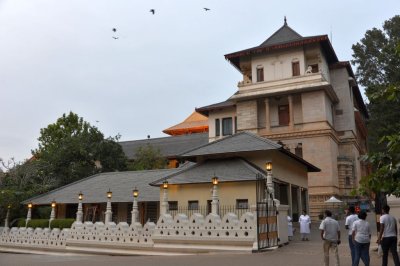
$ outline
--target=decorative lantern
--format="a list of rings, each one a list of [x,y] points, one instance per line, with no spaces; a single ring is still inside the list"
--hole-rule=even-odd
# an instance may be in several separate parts
[[[56,202],[54,199],[51,203],[51,207],[54,208],[56,207]]]
[[[212,179],[213,186],[214,185],[218,185],[218,177],[214,176]]]
[[[133,197],[136,198],[138,197],[139,193],[138,189],[135,187],[132,192],[133,192]]]
[[[163,183],[163,187],[164,189],[168,189],[168,182],[166,179]]]
[[[109,190],[107,193],[107,198],[110,199],[112,198],[112,193],[110,189]]]
[[[272,162],[271,161],[267,161],[265,166],[267,171],[272,171]]]
[[[83,200],[83,194],[81,191],[78,196],[78,198],[80,201]]]

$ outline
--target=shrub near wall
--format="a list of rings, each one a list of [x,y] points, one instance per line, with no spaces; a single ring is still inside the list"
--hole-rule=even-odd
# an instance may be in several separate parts
[[[67,228],[71,228],[71,226],[75,220],[76,219],[71,218],[69,219],[56,219],[51,222],[51,226],[50,224],[51,229],[56,228],[62,229]]]
[[[74,219],[54,219],[51,223],[51,229],[56,228],[62,229],[67,228],[71,228],[72,223],[76,220]],[[33,219],[28,222],[28,223],[27,227],[38,228],[48,228],[49,226],[49,220],[47,219]],[[18,222],[18,227],[25,227],[26,223],[26,219],[20,219]]]
[[[27,227],[36,228],[47,228],[49,225],[49,220],[47,219],[33,219],[28,221]],[[26,219],[20,219],[18,222],[18,227],[25,227],[26,223]]]

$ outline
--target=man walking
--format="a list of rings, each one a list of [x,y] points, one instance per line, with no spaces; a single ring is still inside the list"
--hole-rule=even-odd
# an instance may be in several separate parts
[[[335,266],[340,266],[338,250],[338,246],[340,243],[340,230],[339,223],[331,217],[332,215],[331,211],[327,210],[325,212],[326,217],[321,223],[319,228],[321,233],[321,239],[323,240],[324,260],[324,266],[329,266],[329,251],[332,250],[336,259]]]
[[[383,253],[382,260],[382,266],[388,266],[388,254],[390,249],[392,254],[394,263],[395,266],[400,266],[399,257],[397,251],[397,233],[398,233],[396,220],[393,216],[389,215],[390,207],[386,204],[382,209],[382,215],[380,218],[380,229],[378,238],[377,243],[381,245]]]
[[[354,206],[350,206],[348,209],[349,213],[345,221],[345,227],[348,231],[348,240],[351,253],[352,266],[354,264],[355,252],[355,248],[354,243],[352,237],[352,230],[353,224],[357,219],[358,221],[358,217],[355,213],[355,208]]]

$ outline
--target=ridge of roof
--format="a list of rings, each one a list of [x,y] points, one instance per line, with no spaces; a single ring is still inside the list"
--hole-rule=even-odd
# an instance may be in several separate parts
[[[180,154],[178,154],[178,157],[198,149],[209,146],[214,145],[223,141],[226,141],[232,138],[242,135],[247,135],[254,138],[264,142],[270,145],[271,145],[277,149],[281,148],[282,146],[270,140],[256,135],[247,131],[241,131],[241,132],[222,138],[194,148],[186,151]]]
[[[237,160],[245,167],[255,174],[255,175],[260,173],[261,174],[265,177],[265,171],[247,160],[242,157],[238,156],[236,157],[225,158],[211,159],[207,159],[201,162],[195,164],[180,171],[171,174],[163,178],[154,181],[149,184],[149,185],[154,186],[159,186],[165,180],[171,179],[172,178],[176,176],[189,171],[196,168],[201,167],[201,166],[210,162],[222,161],[231,160]],[[197,182],[198,183],[206,183],[204,182]],[[188,184],[191,183],[189,181]],[[197,183],[195,182],[191,182],[193,183]],[[225,181],[220,181],[223,182]]]
[[[262,43],[258,46],[261,47],[277,44],[279,43],[292,41],[297,40],[303,38],[303,36],[298,33],[290,27],[287,24],[286,19],[285,22],[283,26],[281,27],[276,31]]]

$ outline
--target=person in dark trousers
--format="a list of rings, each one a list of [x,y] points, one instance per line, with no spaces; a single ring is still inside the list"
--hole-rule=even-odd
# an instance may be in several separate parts
[[[354,222],[359,219],[357,215],[356,213],[355,215],[355,207],[353,206],[351,206],[348,208],[349,214],[346,218],[345,223],[345,227],[348,231],[348,240],[349,246],[351,253],[352,264],[354,264],[355,253],[355,249],[354,244],[352,237],[352,227]]]
[[[393,216],[389,215],[390,207],[386,204],[382,209],[382,215],[380,218],[380,229],[378,238],[377,243],[381,245],[383,253],[382,260],[382,266],[388,266],[388,257],[389,249],[392,254],[394,263],[395,266],[400,266],[399,257],[397,251],[397,236],[398,232],[396,219]]]
[[[369,246],[370,248],[371,231],[369,223],[366,221],[367,213],[362,210],[358,216],[359,220],[354,221],[352,228],[352,241],[354,242],[355,252],[355,256],[354,260],[352,264],[354,266],[359,266],[360,257],[363,262],[365,266],[370,266]]]

